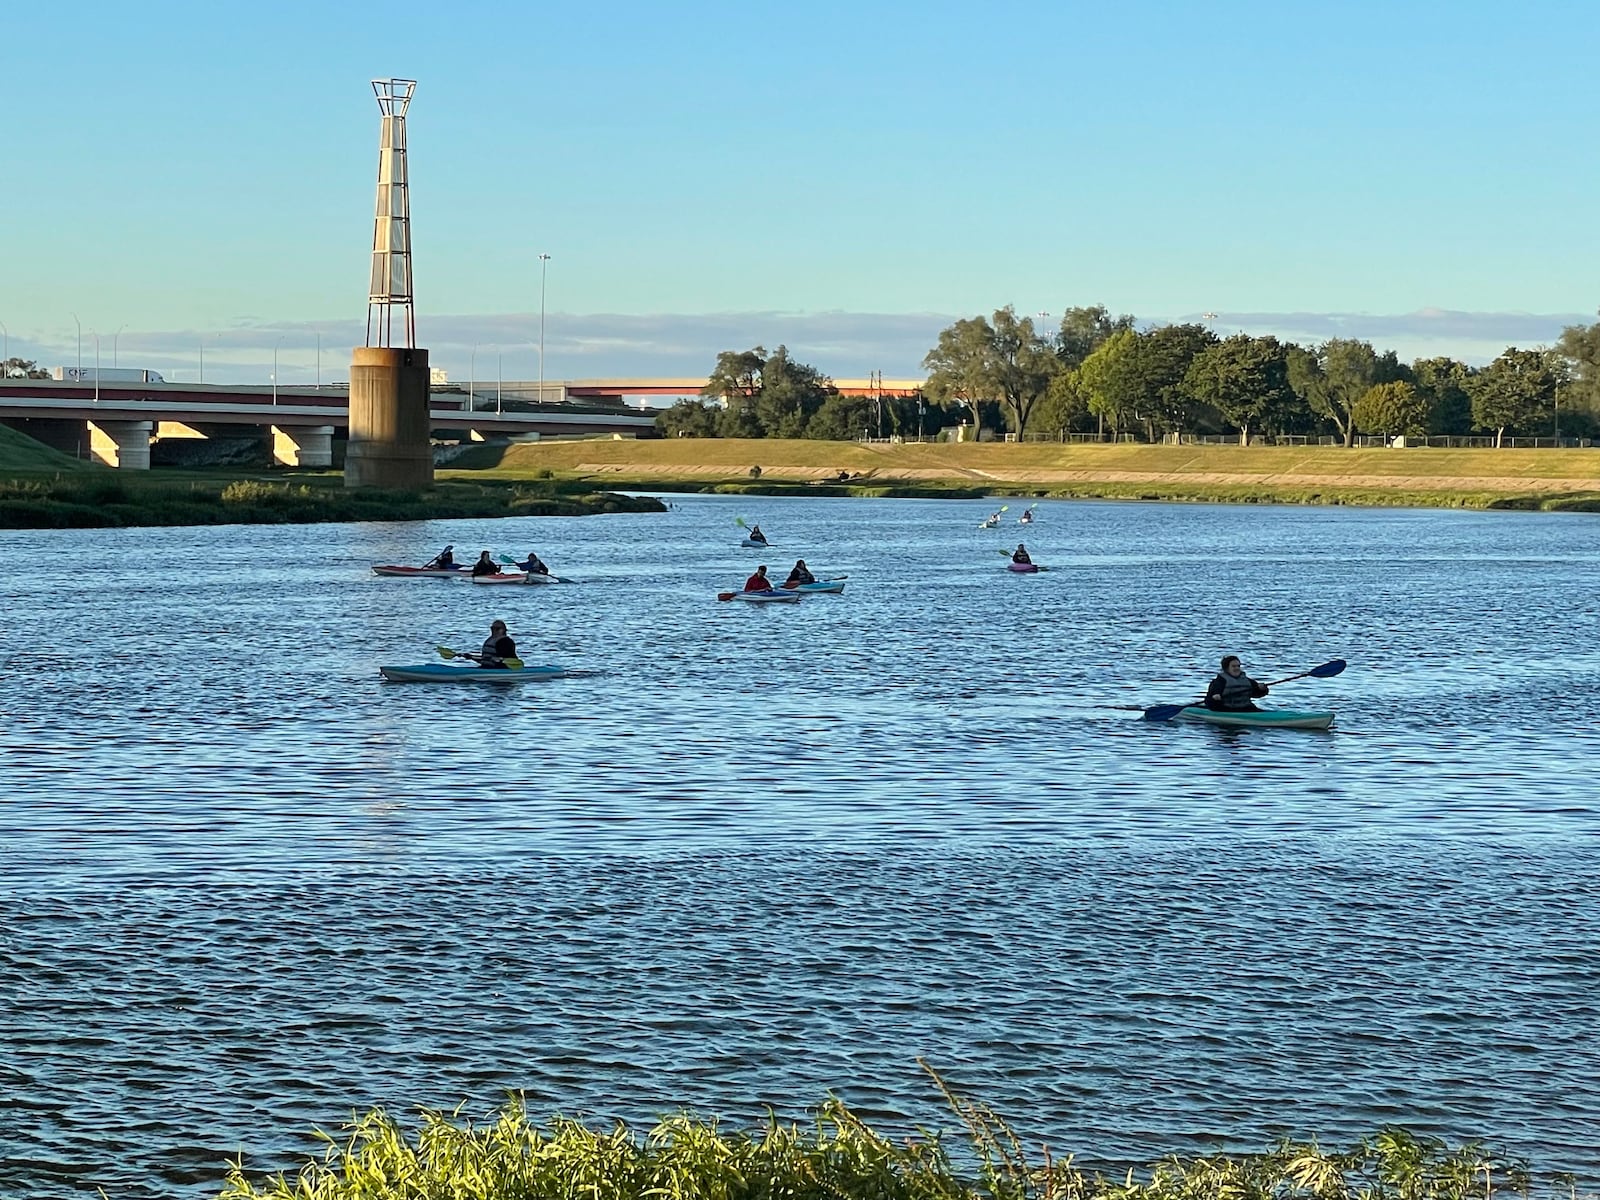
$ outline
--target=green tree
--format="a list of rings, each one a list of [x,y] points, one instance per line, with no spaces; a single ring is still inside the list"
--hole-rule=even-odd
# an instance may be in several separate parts
[[[993,331],[986,318],[980,316],[957,321],[940,332],[936,346],[924,357],[922,367],[930,372],[925,388],[927,395],[935,401],[953,401],[967,408],[971,415],[974,440],[980,438],[982,426],[982,403],[997,399],[994,381],[988,368]]]
[[[1201,404],[1184,388],[1184,381],[1195,358],[1208,347],[1216,344],[1217,336],[1202,324],[1181,324],[1160,327],[1135,336],[1134,367],[1142,395],[1138,414],[1145,420],[1148,438],[1153,441],[1156,426],[1169,433],[1194,428],[1201,415]]]
[[[1080,371],[1074,367],[1057,371],[1052,378],[1045,395],[1041,400],[1035,414],[1035,423],[1058,435],[1063,434],[1079,426],[1089,414],[1089,396],[1083,385]]]
[[[1086,399],[1088,411],[1117,433],[1135,418],[1144,395],[1142,381],[1136,361],[1140,336],[1132,330],[1124,330],[1110,336],[1087,357],[1077,372],[1078,385]]]
[[[1387,437],[1416,437],[1427,433],[1428,401],[1411,382],[1396,381],[1374,385],[1353,406],[1351,416],[1352,423],[1363,432],[1381,434]]]
[[[1566,327],[1554,350],[1565,361],[1570,379],[1560,390],[1560,425],[1571,433],[1592,433],[1600,429],[1600,323]]]
[[[1240,445],[1248,445],[1250,430],[1285,412],[1296,398],[1289,382],[1287,348],[1270,335],[1258,338],[1239,333],[1201,351],[1194,358],[1184,379],[1184,389],[1195,399],[1215,409],[1225,421],[1239,429]]]
[[[940,332],[938,344],[924,357],[923,367],[931,372],[925,389],[932,399],[961,401],[972,413],[975,436],[981,433],[983,401],[999,403],[1019,437],[1025,433],[1034,408],[1047,392],[1051,376],[1060,368],[1052,344],[1035,331],[1031,318],[1018,318],[1012,305],[994,312],[992,320],[981,317],[960,320]]]
[[[1558,389],[1565,378],[1565,366],[1558,351],[1526,350],[1510,347],[1472,378],[1468,387],[1475,427],[1485,431],[1494,431],[1496,448],[1502,445],[1505,432],[1534,428],[1545,410],[1553,411]]]
[[[717,437],[718,421],[721,410],[716,406],[702,399],[682,399],[656,416],[656,428],[663,437]]]
[[[1055,341],[1055,351],[1062,365],[1070,370],[1079,367],[1099,346],[1116,333],[1133,330],[1136,318],[1126,314],[1113,318],[1104,305],[1070,308],[1063,314]]]
[[[1468,384],[1473,373],[1470,366],[1446,356],[1417,360],[1412,364],[1411,371],[1417,391],[1427,406],[1427,433],[1456,436],[1470,433],[1473,426]]]
[[[810,419],[820,408],[832,390],[831,380],[810,365],[792,361],[785,346],[781,345],[762,363],[759,389],[753,401],[757,417],[766,435],[783,438],[798,438],[804,436]]]
[[[853,440],[872,422],[872,402],[869,397],[835,392],[826,397],[808,423],[805,436],[812,439],[843,441]]]
[[[1379,355],[1368,342],[1352,339],[1330,339],[1312,352],[1290,353],[1289,374],[1292,387],[1313,412],[1331,422],[1347,447],[1352,447],[1356,428],[1351,415],[1356,404],[1375,384],[1404,380],[1406,370],[1392,350]]]

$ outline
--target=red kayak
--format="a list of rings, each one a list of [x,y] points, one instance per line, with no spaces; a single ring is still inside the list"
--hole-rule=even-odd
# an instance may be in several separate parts
[[[374,565],[372,569],[378,576],[454,578],[470,572],[470,568],[458,566],[445,568],[427,567],[416,567],[397,565]]]

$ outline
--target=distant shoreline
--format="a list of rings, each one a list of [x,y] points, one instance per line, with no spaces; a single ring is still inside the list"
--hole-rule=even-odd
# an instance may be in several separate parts
[[[573,440],[475,448],[449,476],[462,479],[555,477],[610,489],[797,495],[898,496],[964,498],[998,496],[1200,502],[1600,511],[1600,449],[1345,449],[1337,447],[1262,447],[1083,444],[877,444],[767,439]]]

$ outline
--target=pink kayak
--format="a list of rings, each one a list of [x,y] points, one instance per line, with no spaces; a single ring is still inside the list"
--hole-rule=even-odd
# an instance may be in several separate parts
[[[473,576],[470,581],[474,584],[506,584],[527,585],[554,584],[559,581],[554,577],[546,574],[515,572],[507,572],[499,574],[489,574]]]
[[[1041,569],[1037,564],[1031,563],[1020,563],[1014,561],[1007,563],[1007,569],[1014,572],[1021,573],[1035,573]]]

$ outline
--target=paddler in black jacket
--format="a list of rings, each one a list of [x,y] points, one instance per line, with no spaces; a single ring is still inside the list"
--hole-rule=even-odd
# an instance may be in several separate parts
[[[507,669],[507,660],[517,658],[515,641],[508,636],[506,623],[497,619],[492,623],[489,637],[485,640],[479,654],[472,656],[478,663],[480,667],[492,669]]]
[[[1251,701],[1269,694],[1268,687],[1244,674],[1239,656],[1227,655],[1221,661],[1219,674],[1210,682],[1204,701],[1205,707],[1212,710],[1233,712],[1260,711]]]

